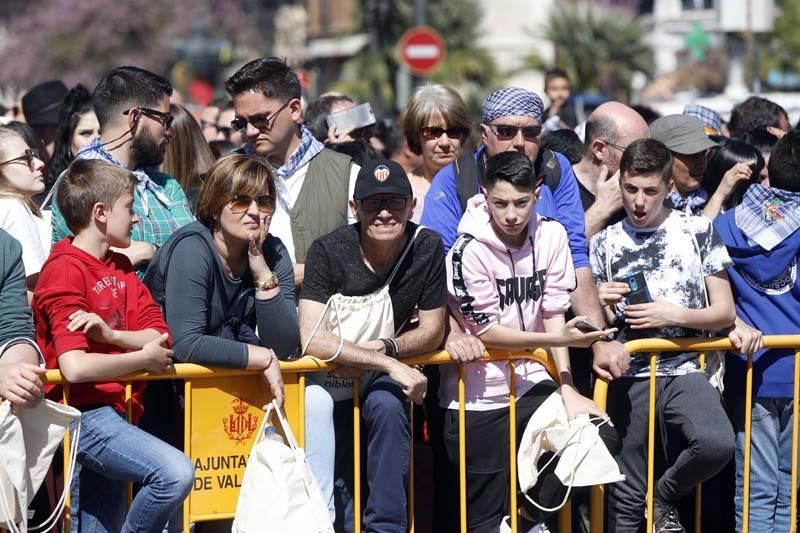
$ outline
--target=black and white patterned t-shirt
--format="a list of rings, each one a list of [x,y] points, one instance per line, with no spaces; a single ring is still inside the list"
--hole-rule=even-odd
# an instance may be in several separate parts
[[[643,273],[651,296],[682,307],[698,309],[706,307],[705,277],[724,271],[732,265],[728,252],[709,219],[699,215],[690,215],[672,210],[660,226],[653,228],[636,228],[630,225],[627,219],[610,226],[591,239],[590,246],[590,258],[596,283],[615,281],[639,272]],[[616,319],[613,327],[619,327],[618,341],[622,342],[642,338],[679,338],[704,336],[706,332],[681,327],[635,330],[629,328],[624,321],[624,301],[615,308]],[[660,376],[681,375],[699,370],[696,353],[669,352],[658,355],[656,373]],[[634,357],[625,377],[649,377],[648,357]]]

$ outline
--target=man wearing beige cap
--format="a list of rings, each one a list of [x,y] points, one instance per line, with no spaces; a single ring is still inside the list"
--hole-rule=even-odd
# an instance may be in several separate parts
[[[664,202],[667,207],[696,214],[701,213],[708,199],[708,195],[701,185],[707,162],[706,151],[717,144],[708,138],[702,122],[694,116],[682,115],[668,115],[658,119],[650,125],[650,137],[663,143],[671,152],[673,157],[672,174],[672,190]]]

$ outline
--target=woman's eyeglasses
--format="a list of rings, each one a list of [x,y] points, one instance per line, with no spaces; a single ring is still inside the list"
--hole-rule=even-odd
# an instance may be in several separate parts
[[[172,114],[145,107],[135,107],[127,110],[123,112],[123,115],[128,115],[134,109],[138,109],[140,113],[161,123],[165,129],[170,129],[174,121],[174,117]]]
[[[409,199],[404,197],[394,197],[392,198],[377,199],[375,198],[369,198],[361,200],[362,207],[365,211],[372,212],[380,212],[385,208],[391,211],[401,210],[405,208]]]
[[[38,150],[28,148],[25,150],[24,155],[8,160],[4,162],[0,162],[0,166],[2,166],[16,162],[20,162],[24,161],[26,163],[30,170],[34,170],[34,159],[42,160],[38,151]]]
[[[270,214],[274,211],[274,200],[272,196],[268,195],[260,195],[253,198],[252,196],[241,194],[234,194],[229,203],[229,207],[232,213],[239,214],[248,211],[254,200],[256,202],[257,208],[261,213]]]
[[[540,125],[522,126],[510,125],[499,125],[488,125],[498,139],[502,141],[507,141],[513,139],[521,129],[524,140],[534,141],[540,134],[542,130],[542,126]]]
[[[459,127],[442,128],[440,127],[422,127],[422,134],[424,138],[430,140],[439,138],[444,134],[446,134],[448,138],[454,140],[463,139],[467,136],[468,132],[467,128]]]
[[[257,130],[271,130],[274,120],[281,111],[286,108],[291,101],[291,99],[285,102],[280,108],[270,115],[262,114],[254,115],[248,118],[240,117],[234,118],[231,122],[231,127],[237,131],[242,131],[246,129],[248,123],[252,124]]]

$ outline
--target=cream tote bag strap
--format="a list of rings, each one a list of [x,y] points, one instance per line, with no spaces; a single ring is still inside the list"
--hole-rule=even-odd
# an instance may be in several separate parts
[[[704,371],[712,386],[722,395],[724,388],[725,363],[724,352],[716,351],[706,351],[706,363]],[[695,233],[691,229],[689,222],[688,215],[683,214],[682,219],[685,231],[689,232],[699,263],[699,271],[701,278],[705,305],[707,308],[710,304],[707,288],[704,280],[703,263],[703,259]],[[706,336],[711,339],[713,336],[712,331],[706,331]]]
[[[334,361],[341,353],[343,347],[344,339],[341,327],[342,322],[338,304],[339,297],[344,298],[345,297],[338,293],[330,297],[324,309],[316,323],[309,338],[304,345],[301,353],[301,357],[306,356],[323,363],[328,363]],[[308,347],[321,326],[323,321],[331,310],[335,313],[336,317],[337,335],[339,338],[339,342],[337,350],[334,355],[326,359],[307,354]],[[411,248],[413,243],[424,227],[419,225],[417,229],[409,241],[400,257],[396,263],[394,268],[381,290],[390,285]]]
[[[574,442],[580,441],[584,432],[591,426],[594,426],[593,422],[597,420],[602,420],[602,422],[596,426],[598,428],[603,425],[609,423],[610,419],[603,420],[598,417],[594,417],[586,421],[586,423],[573,429],[572,433],[564,444],[562,448],[554,452],[552,456],[542,468],[538,469],[540,472],[544,470],[555,460],[560,457],[566,448]],[[551,508],[547,508],[543,506],[524,493],[525,498],[533,505],[542,511],[548,513],[560,510],[567,502],[571,494],[572,484],[566,484],[567,490],[563,499],[556,507]],[[570,474],[570,480],[574,475],[580,461],[575,461]],[[543,439],[544,430],[537,437],[537,443],[540,447]],[[596,433],[593,446],[600,440],[599,433]]]
[[[66,504],[66,497],[70,490],[75,466],[80,436],[80,413],[73,408],[44,399],[37,407],[22,410],[15,415],[10,409],[10,402],[6,401],[0,404],[0,426],[5,433],[0,440],[0,455],[7,458],[24,455],[25,469],[21,472],[24,479],[11,479],[18,476],[6,471],[6,466],[0,460],[0,526],[7,528],[10,533],[38,532],[45,533],[54,528]],[[27,520],[27,510],[49,467],[55,450],[61,442],[73,419],[77,424],[72,438],[63,491],[50,516],[40,525],[28,529]],[[8,508],[8,503],[16,499],[21,513],[19,525],[16,520],[17,510]]]

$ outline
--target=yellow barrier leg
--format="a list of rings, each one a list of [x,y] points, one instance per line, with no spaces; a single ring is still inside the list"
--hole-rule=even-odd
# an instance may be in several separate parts
[[[305,450],[305,391],[306,379],[305,374],[298,374],[298,395],[297,409],[300,422],[297,434],[298,445]]]
[[[129,381],[125,383],[125,394],[126,416],[127,423],[132,423],[132,382]],[[127,509],[130,509],[133,496],[133,487],[130,481],[126,483],[126,503]]]
[[[647,470],[647,494],[646,498],[647,512],[647,532],[653,531],[654,484],[655,434],[656,376],[656,353],[650,353],[650,380],[649,384],[650,388],[648,426],[648,447]]]
[[[69,430],[65,432],[64,440],[63,459],[63,471],[65,476],[68,471],[69,473],[70,455],[68,452],[71,448],[71,436]],[[64,531],[71,531],[71,490],[66,493],[64,513]],[[62,386],[63,401],[65,405],[69,404],[70,383],[64,382]],[[66,484],[68,480],[65,477],[64,482]],[[76,479],[74,483],[79,483]]]
[[[467,510],[466,487],[466,441],[465,418],[465,394],[464,371],[464,365],[460,363],[459,368],[458,390],[459,410],[458,414],[459,426],[459,491],[460,515],[460,529],[461,533],[467,533]]]
[[[413,402],[410,406],[409,417],[411,441],[409,475],[408,500],[409,524],[409,533],[414,533],[415,529],[415,518],[414,483],[415,479],[414,474],[414,405]]]
[[[558,533],[571,533],[572,529],[572,503],[569,499],[559,512],[558,517]]]
[[[792,440],[791,482],[790,517],[790,532],[795,533],[797,530],[797,487],[798,453],[798,423],[800,395],[800,349],[796,349],[795,354],[794,376],[793,391],[793,417]]]
[[[191,425],[192,421],[191,417],[192,409],[192,380],[187,378],[184,382],[184,453],[191,458]],[[190,522],[191,500],[192,496],[191,492],[184,502],[182,517],[184,533],[190,533]]]
[[[509,413],[509,452],[510,474],[510,513],[511,529],[513,533],[518,532],[518,515],[517,492],[516,437],[516,394],[515,371],[515,366],[514,362],[509,360],[508,364],[510,372]]]
[[[353,428],[354,450],[354,500],[353,504],[354,514],[354,532],[361,533],[361,456],[360,449],[361,445],[360,424],[360,381],[354,378],[353,383]]]
[[[744,443],[743,453],[744,457],[743,470],[743,499],[742,522],[742,533],[749,533],[750,482],[751,445],[752,433],[752,406],[753,402],[752,393],[752,382],[753,360],[752,355],[749,354],[747,360],[745,398],[745,408]]]
[[[701,533],[702,527],[701,515],[702,511],[702,484],[700,484],[696,487],[695,494],[695,512],[694,529],[695,533]],[[699,355],[699,366],[701,371],[705,371],[706,363],[706,353],[702,351]]]
[[[593,533],[603,533],[604,527],[604,485],[595,485],[590,488],[590,531]],[[607,400],[608,382],[597,378],[594,388],[594,402],[605,412],[607,408]]]

